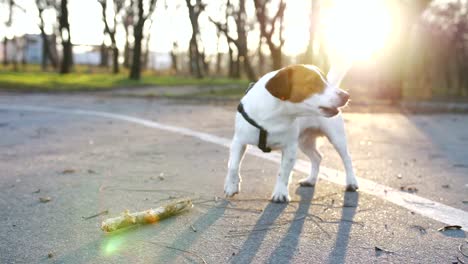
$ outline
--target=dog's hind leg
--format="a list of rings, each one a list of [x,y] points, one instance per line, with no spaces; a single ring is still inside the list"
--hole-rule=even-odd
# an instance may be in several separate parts
[[[310,158],[311,164],[310,174],[305,178],[300,180],[299,183],[301,186],[314,187],[316,182],[319,170],[320,163],[322,159],[322,155],[320,153],[317,149],[317,143],[316,145],[317,136],[314,132],[305,130],[299,137],[299,147],[302,152]]]
[[[346,134],[344,126],[344,121],[340,115],[335,121],[342,121],[336,123],[333,127],[333,129],[326,130],[326,134],[329,140],[339,154],[343,162],[346,174],[346,191],[355,192],[358,188],[358,183],[353,170],[352,162],[347,146]]]
[[[242,160],[246,150],[246,145],[239,142],[238,140],[234,139],[231,144],[229,161],[228,164],[228,170],[224,186],[224,192],[227,197],[232,197],[240,191],[240,185],[241,179],[239,171]]]

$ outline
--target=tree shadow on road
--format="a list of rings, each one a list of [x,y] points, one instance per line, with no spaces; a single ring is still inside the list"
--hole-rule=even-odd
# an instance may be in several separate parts
[[[356,213],[357,208],[359,199],[359,192],[346,192],[344,196],[343,206],[341,219],[335,241],[333,248],[328,257],[328,263],[344,263],[348,247],[349,239],[350,234],[352,226],[352,221]]]
[[[314,194],[314,188],[298,187],[296,192],[300,197],[299,206],[294,216],[294,220],[291,224],[286,234],[270,256],[270,257],[267,263],[289,263],[291,260],[295,252],[299,242],[299,238],[302,232],[303,227],[308,215],[309,210]]]

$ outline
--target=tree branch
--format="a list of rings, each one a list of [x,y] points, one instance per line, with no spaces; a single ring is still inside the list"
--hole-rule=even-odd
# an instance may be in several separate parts
[[[226,37],[228,41],[234,43],[237,47],[238,45],[238,41],[229,36],[229,34],[226,25],[222,25],[221,23],[214,21],[210,16],[209,18],[210,22],[211,22],[216,26],[219,31],[223,32],[223,33]]]

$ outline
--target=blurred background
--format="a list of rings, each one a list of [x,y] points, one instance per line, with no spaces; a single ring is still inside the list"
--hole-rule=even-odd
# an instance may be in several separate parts
[[[0,61],[0,88],[5,89],[73,90],[78,89],[99,89],[155,85],[213,85],[238,84],[240,95],[249,81],[254,81],[267,72],[295,63],[315,64],[326,72],[332,63],[343,61],[354,61],[353,65],[342,86],[351,92],[354,100],[380,100],[392,103],[404,100],[426,100],[465,101],[468,95],[468,0],[294,0],[113,0],[0,0]]]

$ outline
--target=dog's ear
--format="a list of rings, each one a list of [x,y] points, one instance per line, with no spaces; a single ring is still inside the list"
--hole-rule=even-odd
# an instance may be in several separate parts
[[[284,101],[289,99],[291,95],[291,88],[292,90],[290,78],[291,78],[291,69],[289,68],[283,68],[273,77],[266,83],[266,88],[270,93],[271,94],[279,99]]]

